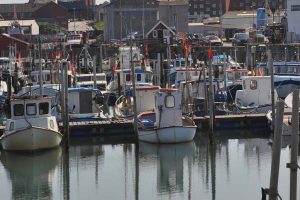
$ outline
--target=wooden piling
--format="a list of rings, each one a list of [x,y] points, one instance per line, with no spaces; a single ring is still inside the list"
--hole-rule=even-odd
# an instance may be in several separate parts
[[[283,101],[279,101],[278,100],[276,108],[277,107],[275,121],[274,141],[272,147],[272,155],[271,174],[270,179],[269,196],[269,200],[276,200],[278,195],[278,180],[279,174],[280,158],[281,144],[281,140],[283,125],[284,104],[284,102]]]
[[[292,117],[292,127],[291,146],[291,159],[290,163],[287,164],[287,167],[290,168],[290,200],[296,200],[297,198],[297,175],[298,165],[297,160],[298,156],[298,152],[299,132],[299,91],[298,89],[293,92]]]
[[[272,117],[271,128],[274,132],[275,113],[275,98],[274,89],[275,91],[274,86],[274,77],[273,66],[273,62],[272,58],[271,51],[269,48],[267,51],[267,55],[268,59],[267,64],[270,71],[271,83],[271,101],[272,101],[271,103],[272,113],[271,112]]]
[[[214,101],[213,84],[213,74],[212,65],[212,61],[209,57],[209,108],[210,124],[210,131],[212,134],[214,127]]]

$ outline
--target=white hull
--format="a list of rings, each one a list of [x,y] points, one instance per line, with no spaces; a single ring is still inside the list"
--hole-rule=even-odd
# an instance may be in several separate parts
[[[4,150],[28,151],[32,151],[52,148],[58,146],[60,143],[62,139],[62,135],[58,132],[48,129],[46,129],[38,127],[29,127],[29,128],[18,130],[7,135],[4,134],[0,139],[1,144]]]
[[[173,127],[169,127],[154,129],[138,129],[138,137],[140,141],[142,141],[152,143],[178,143],[187,142],[193,140],[194,137],[196,132],[196,126],[171,126]]]

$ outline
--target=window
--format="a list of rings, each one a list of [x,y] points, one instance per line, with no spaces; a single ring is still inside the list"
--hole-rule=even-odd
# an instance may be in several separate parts
[[[250,89],[252,90],[256,90],[257,88],[257,81],[255,80],[251,80],[250,83]]]
[[[165,98],[165,107],[168,108],[173,108],[175,105],[175,99],[173,95],[167,95]]]
[[[37,77],[35,76],[31,76],[32,83],[33,82],[37,82]]]
[[[126,81],[131,81],[130,74],[126,74]]]
[[[291,11],[300,11],[300,5],[291,5]]]
[[[30,103],[26,104],[26,115],[30,116],[35,115],[36,115],[36,104],[34,103]]]
[[[44,115],[49,113],[49,103],[47,102],[43,103],[39,103],[39,115]]]
[[[157,38],[157,30],[153,30],[153,38]]]
[[[170,30],[167,29],[163,30],[163,35],[164,37],[168,37],[169,35],[169,31]]]
[[[138,82],[140,82],[142,78],[141,79],[141,74],[137,74],[137,77],[136,78]]]
[[[45,81],[50,81],[51,77],[50,74],[46,74],[45,77]]]
[[[15,104],[14,107],[14,116],[23,116],[24,114],[24,105],[22,104]]]

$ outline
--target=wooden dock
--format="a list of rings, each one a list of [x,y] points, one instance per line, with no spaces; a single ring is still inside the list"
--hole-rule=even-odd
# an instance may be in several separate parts
[[[254,128],[252,129],[259,128],[269,128],[269,125],[265,114],[261,113],[263,114],[250,114],[230,115],[223,115],[215,116],[214,124],[214,128],[217,130],[225,129],[229,129],[250,128]],[[204,116],[206,117],[195,117],[194,120],[196,124],[200,130],[208,130],[209,128],[209,116]]]
[[[70,133],[70,137],[99,136],[123,136],[134,137],[133,124],[133,120],[123,119],[116,119],[112,120],[103,120],[93,121],[69,122]],[[242,129],[249,128],[254,129],[269,128],[269,125],[267,121],[266,114],[244,114],[242,115],[228,115],[216,116],[214,120],[215,130],[232,129]],[[209,115],[204,117],[195,117],[194,120],[200,131],[201,130],[209,130]],[[1,136],[5,127],[0,125],[0,134]],[[60,121],[59,126],[61,130],[63,125]]]
[[[69,121],[70,136],[103,136],[110,135],[108,136],[117,135],[130,135],[134,136],[133,127],[133,120],[123,119],[116,119],[112,120],[107,120],[87,121],[75,122]],[[62,124],[60,121],[59,126],[61,130],[63,124]]]

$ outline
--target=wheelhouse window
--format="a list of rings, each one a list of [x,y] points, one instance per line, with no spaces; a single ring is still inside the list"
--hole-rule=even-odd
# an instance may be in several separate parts
[[[136,79],[139,83],[140,82],[142,78],[141,79],[141,74],[137,74]]]
[[[35,115],[36,115],[36,104],[34,103],[30,103],[26,104],[26,115],[30,116]]]
[[[22,104],[15,104],[13,108],[14,108],[14,116],[23,116],[24,114],[24,105]]]
[[[251,80],[250,83],[250,89],[252,90],[256,90],[257,88],[257,81],[255,80]]]
[[[126,74],[126,81],[131,81],[131,79],[130,74]]]
[[[45,103],[39,103],[39,115],[45,115],[49,113],[49,103],[47,102],[43,102]]]
[[[167,108],[171,108],[175,107],[175,99],[173,95],[167,95],[165,98],[165,107]]]
[[[37,78],[34,74],[32,77],[31,75],[31,81],[33,82],[37,82]]]

